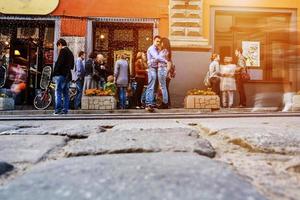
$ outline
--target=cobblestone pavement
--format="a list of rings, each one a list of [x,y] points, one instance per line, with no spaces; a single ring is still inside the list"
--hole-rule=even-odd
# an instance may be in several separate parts
[[[300,199],[300,126],[298,117],[256,118],[246,118],[182,119],[108,120],[91,120],[27,121],[12,121],[0,122],[0,199],[12,200],[47,199],[162,199],[240,200],[254,200],[258,199],[281,200],[295,200]]]

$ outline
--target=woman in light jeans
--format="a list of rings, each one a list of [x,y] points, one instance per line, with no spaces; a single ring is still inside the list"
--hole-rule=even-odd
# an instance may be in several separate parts
[[[161,41],[161,51],[159,52],[159,56],[167,60],[167,63],[161,62],[159,62],[158,67],[158,80],[162,93],[162,103],[159,108],[163,109],[167,109],[168,107],[169,98],[166,80],[167,80],[168,72],[168,65],[171,65],[171,51],[170,42],[168,38],[162,38]]]

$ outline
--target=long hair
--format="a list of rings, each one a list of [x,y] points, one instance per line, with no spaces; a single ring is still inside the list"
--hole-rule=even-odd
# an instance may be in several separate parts
[[[84,51],[80,51],[78,54],[78,57],[80,57],[86,53]]]
[[[138,52],[136,56],[136,60],[143,58],[142,57],[142,53],[144,52]]]
[[[214,53],[212,54],[210,59],[212,60],[210,61],[214,61],[218,56],[218,54]]]
[[[172,59],[172,54],[170,41],[169,39],[164,37],[164,38],[161,39],[162,47],[162,49],[166,49],[168,52],[168,59],[167,57],[168,61],[171,61]]]

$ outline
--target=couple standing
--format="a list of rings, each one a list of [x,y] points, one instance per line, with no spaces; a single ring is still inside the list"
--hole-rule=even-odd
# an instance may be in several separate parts
[[[239,107],[246,107],[246,97],[244,87],[245,82],[242,78],[242,74],[247,72],[245,60],[242,49],[239,48],[235,50],[235,55],[237,58],[237,65],[232,64],[232,57],[224,57],[224,65],[220,66],[219,62],[220,60],[220,56],[214,53],[211,57],[211,62],[209,66],[209,80],[213,91],[219,96],[222,94],[222,101],[223,107],[232,107],[233,103],[234,91],[238,90],[239,96]]]
[[[159,35],[154,37],[153,45],[150,46],[147,51],[148,77],[148,84],[146,92],[146,110],[152,111],[155,106],[155,99],[154,97],[156,80],[158,79],[159,85],[161,89],[163,98],[162,105],[159,107],[164,109],[168,108],[168,102],[169,102],[167,86],[168,66],[172,64],[171,61],[171,51],[168,38],[161,38]]]

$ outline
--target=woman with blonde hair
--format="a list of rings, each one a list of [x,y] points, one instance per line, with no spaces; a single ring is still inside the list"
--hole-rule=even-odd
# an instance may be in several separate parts
[[[232,57],[225,57],[224,60],[224,65],[221,65],[220,71],[221,77],[220,89],[222,94],[222,103],[223,107],[227,107],[231,108],[233,105],[234,91],[236,91],[236,86],[235,75],[236,65],[234,64],[232,64]]]

